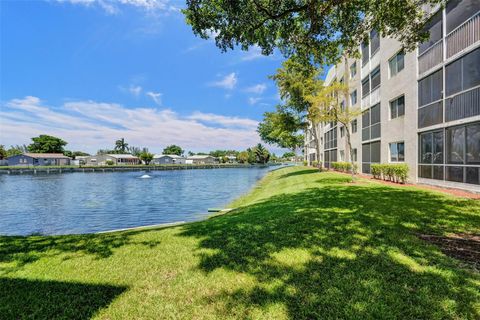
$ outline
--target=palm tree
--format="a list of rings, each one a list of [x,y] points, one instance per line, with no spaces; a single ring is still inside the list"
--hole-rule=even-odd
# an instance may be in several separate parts
[[[128,150],[128,143],[125,142],[124,138],[120,138],[122,139],[116,140],[115,145],[115,151],[118,151],[124,153]]]
[[[267,163],[270,157],[270,153],[269,152],[263,145],[259,143],[254,149],[254,152],[257,158],[257,161],[264,164]]]

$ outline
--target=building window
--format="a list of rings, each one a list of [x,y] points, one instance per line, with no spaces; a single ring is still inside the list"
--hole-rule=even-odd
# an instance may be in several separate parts
[[[357,150],[355,147],[352,151],[352,161],[356,162],[357,160]]]
[[[445,70],[446,74],[446,95],[447,97],[456,93],[467,90],[480,85],[480,48],[479,48],[446,66]]]
[[[446,6],[446,30],[447,34],[449,33],[462,24],[467,20],[473,15],[477,13],[480,9],[480,1],[476,0],[449,0]]]
[[[390,102],[390,118],[393,119],[404,115],[405,113],[405,100],[404,96],[402,96]]]
[[[373,163],[380,163],[381,155],[380,145],[380,141],[375,142],[363,144],[362,145],[362,172],[365,173],[370,173],[370,165]]]
[[[463,126],[459,127],[450,128],[446,130],[446,137],[447,159],[447,163],[452,164],[463,164],[465,161],[465,134],[466,128]]]
[[[443,72],[441,69],[436,72],[426,77],[419,81],[419,86],[418,90],[419,98],[419,106],[423,106],[442,99],[443,81]]]
[[[442,10],[439,10],[430,20],[425,26],[424,30],[429,34],[429,39],[419,45],[419,54],[421,54],[437,42],[442,39],[443,34],[442,33]]]
[[[371,53],[372,58],[379,49],[380,45],[380,41],[378,32],[376,30],[372,30],[370,33]]]
[[[380,117],[380,104],[376,104],[376,105],[365,111],[362,115],[362,141],[364,141],[378,138],[381,136]]]
[[[370,75],[371,80],[371,91],[375,90],[376,88],[380,86],[381,82],[380,73],[380,68],[378,65],[378,67],[374,69]]]
[[[357,90],[354,91],[350,94],[351,104],[353,107],[357,102]]]
[[[368,76],[363,80],[362,81],[362,98],[366,97],[369,94],[370,90],[370,80]]]
[[[403,51],[402,51],[398,53],[395,56],[389,60],[389,65],[390,77],[392,77],[394,76],[402,70],[404,69],[404,56],[405,56]]]
[[[337,160],[337,150],[335,149],[333,150],[325,151],[324,154],[324,165],[326,168],[330,168],[331,161],[332,162],[336,162]]]
[[[404,162],[405,158],[405,155],[404,142],[398,142],[394,143],[390,143],[390,161],[393,162]]]
[[[421,128],[444,122],[443,121],[443,103],[442,99],[443,95],[443,70],[441,69],[436,72],[420,80],[418,84],[418,102],[419,106],[418,115],[418,127]]]
[[[442,180],[444,179],[444,133],[442,129],[437,131],[429,132],[420,134],[419,139],[419,164],[418,177],[424,178]]]
[[[340,129],[340,136],[343,137],[344,137],[345,133],[345,129],[344,126],[341,126]]]
[[[356,119],[351,122],[351,127],[352,133],[356,133],[357,131],[358,123],[357,125],[357,121]]]
[[[369,60],[369,43],[367,42],[365,42],[361,44],[362,58],[362,66],[365,66],[366,64]]]
[[[337,146],[337,132],[336,127],[328,131],[324,134],[325,148],[326,149],[336,148]]]
[[[357,67],[356,62],[352,62],[354,63],[350,66],[350,77],[352,80],[355,76],[357,72]]]
[[[340,108],[342,112],[345,112],[345,101],[342,101],[340,104]]]

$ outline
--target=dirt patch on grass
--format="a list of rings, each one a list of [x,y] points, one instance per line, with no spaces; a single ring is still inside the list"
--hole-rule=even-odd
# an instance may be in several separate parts
[[[444,254],[462,261],[464,263],[480,272],[480,235],[459,233],[457,234],[452,234],[447,236],[429,235],[421,234],[417,236],[422,239],[439,247]]]

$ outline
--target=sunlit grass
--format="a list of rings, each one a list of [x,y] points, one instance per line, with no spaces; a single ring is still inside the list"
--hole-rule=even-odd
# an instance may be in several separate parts
[[[255,189],[232,203],[233,211],[204,221],[175,227],[93,235],[42,237],[0,237],[0,319],[32,318],[167,319],[356,319],[480,319],[480,274],[443,254],[439,248],[418,239],[418,234],[480,233],[480,202],[455,198],[407,187],[392,187],[360,180],[351,185],[348,176],[298,167],[274,171],[262,180]]]

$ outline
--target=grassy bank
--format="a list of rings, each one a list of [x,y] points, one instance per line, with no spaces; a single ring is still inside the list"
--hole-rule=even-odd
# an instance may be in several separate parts
[[[472,319],[480,317],[480,275],[474,268],[444,254],[439,248],[420,239],[418,235],[439,235],[480,233],[480,203],[406,187],[392,187],[361,180],[355,184],[348,183],[348,176],[334,173],[320,173],[307,168],[298,167],[275,170],[258,184],[253,191],[233,203],[237,210],[205,221],[170,228],[94,235],[51,237],[0,237],[0,318],[38,318],[163,319],[251,319],[373,318],[378,319]]]

